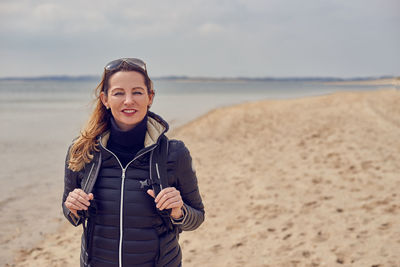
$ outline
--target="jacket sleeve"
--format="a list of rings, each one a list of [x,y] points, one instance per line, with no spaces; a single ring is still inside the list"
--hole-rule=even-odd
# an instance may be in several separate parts
[[[80,217],[76,217],[65,205],[65,201],[68,196],[68,194],[76,188],[80,188],[80,186],[79,173],[73,171],[68,168],[69,154],[69,148],[68,150],[65,162],[64,183],[64,190],[62,200],[62,207],[64,215],[72,225],[77,226],[83,221]]]
[[[183,142],[173,140],[176,142],[177,150],[177,159],[176,163],[175,174],[177,178],[177,187],[181,194],[184,204],[183,209],[184,215],[183,219],[179,220],[172,220],[172,222],[182,230],[187,231],[195,230],[201,225],[204,220],[205,215],[204,206],[200,194],[196,174],[192,164],[192,159],[189,151],[186,147]]]

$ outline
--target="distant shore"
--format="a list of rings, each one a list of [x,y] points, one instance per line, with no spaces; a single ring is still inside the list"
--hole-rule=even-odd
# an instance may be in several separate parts
[[[341,81],[325,82],[328,84],[347,85],[351,85],[355,84],[362,85],[392,85],[397,87],[400,86],[400,77],[392,77],[390,78],[373,79],[363,80],[355,80]]]
[[[154,80],[165,80],[185,82],[238,82],[242,81],[249,82],[253,81],[256,82],[275,81],[314,82],[326,82],[349,83],[365,84],[371,82],[386,82],[392,80],[400,80],[400,77],[395,76],[363,77],[344,78],[336,77],[201,77],[179,76],[164,76],[160,77],[153,77]],[[82,75],[78,76],[62,75],[49,75],[45,76],[21,77],[0,77],[0,81],[99,81],[101,77],[98,75]]]

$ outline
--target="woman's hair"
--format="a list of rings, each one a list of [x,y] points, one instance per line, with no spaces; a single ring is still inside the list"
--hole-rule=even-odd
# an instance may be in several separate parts
[[[69,155],[68,168],[74,171],[79,171],[88,163],[93,159],[93,151],[99,151],[97,147],[98,143],[97,138],[109,128],[111,113],[103,104],[100,98],[101,92],[104,92],[107,96],[110,77],[115,73],[121,71],[135,71],[141,73],[143,76],[149,95],[154,95],[153,84],[146,71],[139,67],[123,62],[118,68],[108,71],[104,70],[101,81],[95,89],[95,107],[79,137],[74,142],[70,148]]]

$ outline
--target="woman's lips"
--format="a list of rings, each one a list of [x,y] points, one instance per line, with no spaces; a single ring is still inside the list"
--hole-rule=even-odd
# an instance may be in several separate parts
[[[123,112],[121,113],[124,113],[126,115],[132,115],[136,113],[138,111],[134,109],[125,109],[121,111]]]

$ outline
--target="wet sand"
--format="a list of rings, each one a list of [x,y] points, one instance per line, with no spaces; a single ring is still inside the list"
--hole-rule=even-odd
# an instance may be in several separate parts
[[[199,179],[199,183],[206,209],[206,221],[197,231],[182,233],[180,241],[183,251],[185,266],[400,266],[398,254],[400,250],[400,199],[399,187],[400,153],[400,92],[393,90],[337,94],[292,100],[261,101],[216,109],[172,132],[169,137],[184,140],[193,156]],[[14,243],[11,228],[2,229],[3,235],[10,234],[8,244],[15,253],[16,266],[78,266],[81,228],[74,228],[61,218],[61,211],[60,216],[48,222],[40,216],[37,220],[25,221],[29,225],[43,221],[46,226],[59,227],[56,233],[43,234],[43,240],[30,247],[21,247]],[[51,187],[47,212],[60,207],[59,200],[62,188]],[[45,148],[51,155],[63,158],[65,152],[50,145]],[[34,214],[45,209],[33,202],[24,205],[32,205]],[[56,172],[54,177],[44,179],[59,179],[62,186],[62,174]],[[32,195],[41,193],[32,189]],[[10,212],[4,207],[1,212]]]

